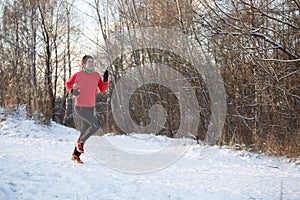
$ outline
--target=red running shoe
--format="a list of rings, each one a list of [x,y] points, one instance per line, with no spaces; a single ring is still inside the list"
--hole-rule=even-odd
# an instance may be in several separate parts
[[[80,158],[80,157],[74,154],[72,154],[72,158],[71,159],[76,162],[80,164],[83,164],[83,162]]]

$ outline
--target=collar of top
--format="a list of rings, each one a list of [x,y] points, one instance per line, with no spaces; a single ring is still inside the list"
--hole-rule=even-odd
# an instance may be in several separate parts
[[[86,69],[88,68],[83,68],[83,69],[86,73],[91,74],[94,72],[94,68],[93,70]]]

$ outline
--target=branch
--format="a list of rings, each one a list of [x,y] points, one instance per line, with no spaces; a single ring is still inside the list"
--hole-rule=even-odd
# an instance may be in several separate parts
[[[275,41],[263,34],[256,32],[251,31],[250,34],[251,35],[261,38],[275,46],[279,49],[286,53],[287,54],[294,59],[299,60],[299,56],[298,55],[293,53],[289,50],[283,47],[282,45]]]
[[[299,70],[292,72],[280,78],[279,77],[279,81],[283,79],[293,75],[294,74],[300,74],[300,70]]]
[[[300,60],[300,58],[292,60],[287,60],[273,59],[266,59],[260,58],[260,60],[264,61],[268,61],[281,62],[285,63],[292,62],[299,62]]]
[[[293,0],[294,2],[297,6],[300,11],[300,3],[298,2],[296,1],[298,0]]]
[[[278,19],[274,17],[270,16],[262,11],[258,8],[242,0],[241,1],[241,2],[253,8],[262,14],[262,16],[265,16],[271,19],[281,23],[284,24],[285,24],[295,29],[299,29],[300,28],[292,24]]]

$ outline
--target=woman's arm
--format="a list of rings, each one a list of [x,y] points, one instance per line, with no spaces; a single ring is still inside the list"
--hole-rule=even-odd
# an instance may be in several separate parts
[[[100,76],[100,79],[98,83],[98,87],[101,92],[104,93],[106,90],[108,86],[108,81],[104,82]]]
[[[65,85],[68,92],[71,94],[71,90],[73,89],[73,84],[74,84],[78,73],[75,73],[66,83]]]

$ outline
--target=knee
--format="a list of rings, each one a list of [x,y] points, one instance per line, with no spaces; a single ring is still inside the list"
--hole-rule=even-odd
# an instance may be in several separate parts
[[[96,123],[95,121],[92,125],[94,128],[99,129],[100,127],[100,122],[98,120]]]

